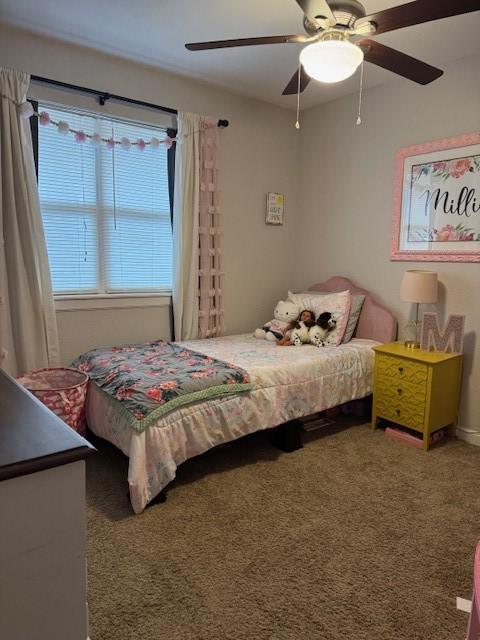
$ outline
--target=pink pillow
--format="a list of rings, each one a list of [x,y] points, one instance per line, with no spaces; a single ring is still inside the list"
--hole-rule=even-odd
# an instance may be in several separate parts
[[[351,305],[351,294],[349,290],[344,291],[321,296],[311,292],[296,293],[288,292],[288,300],[298,304],[301,310],[308,309],[314,312],[316,319],[322,313],[326,311],[331,312],[337,322],[336,328],[329,333],[326,344],[330,346],[336,346],[341,343],[347,326]]]

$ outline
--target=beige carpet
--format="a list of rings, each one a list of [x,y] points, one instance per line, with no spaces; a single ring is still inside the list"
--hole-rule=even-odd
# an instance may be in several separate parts
[[[364,425],[309,435],[305,448],[289,455],[275,451],[261,432],[184,464],[170,489],[167,502],[148,508],[141,516],[133,516],[126,498],[126,459],[112,447],[103,443],[88,463],[89,577],[91,640],[463,640],[468,616],[456,610],[456,596],[470,598],[474,544],[480,537],[480,449],[457,441],[448,441],[427,453],[389,439],[380,431],[373,433]]]

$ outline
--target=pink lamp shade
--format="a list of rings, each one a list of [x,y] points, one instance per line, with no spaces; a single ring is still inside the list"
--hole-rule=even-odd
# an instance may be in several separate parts
[[[403,277],[400,288],[400,299],[407,302],[428,304],[437,302],[438,296],[438,277],[436,272],[421,270],[407,270]]]

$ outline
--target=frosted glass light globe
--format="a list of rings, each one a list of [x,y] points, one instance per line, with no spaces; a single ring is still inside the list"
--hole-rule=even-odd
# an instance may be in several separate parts
[[[339,40],[327,40],[314,43],[305,47],[300,54],[300,61],[308,75],[316,80],[327,83],[333,83],[341,81],[351,76],[359,66],[363,60],[363,52],[359,47],[347,41]]]

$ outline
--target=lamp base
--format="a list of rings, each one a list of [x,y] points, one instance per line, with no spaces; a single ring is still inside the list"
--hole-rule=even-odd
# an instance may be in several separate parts
[[[411,320],[405,325],[403,334],[404,342],[404,346],[409,349],[419,349],[420,345],[421,329],[422,325],[421,321],[415,320]]]

